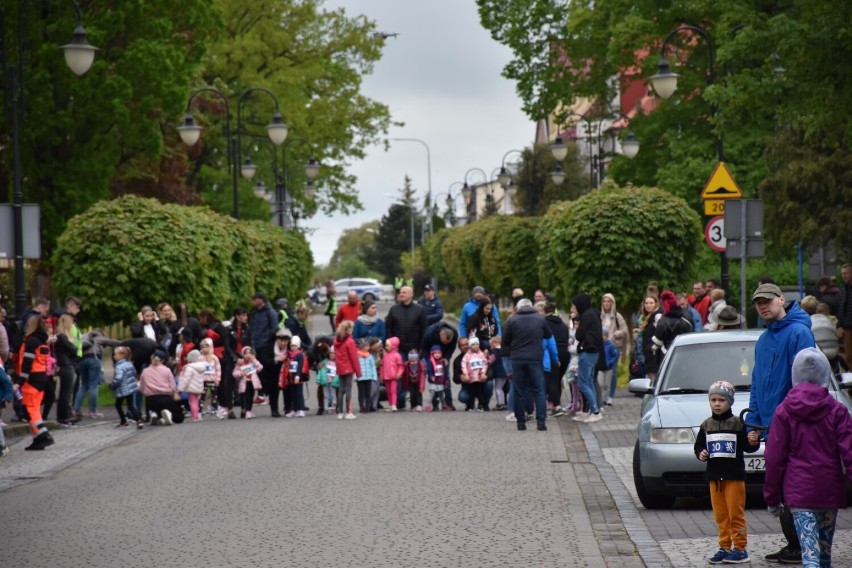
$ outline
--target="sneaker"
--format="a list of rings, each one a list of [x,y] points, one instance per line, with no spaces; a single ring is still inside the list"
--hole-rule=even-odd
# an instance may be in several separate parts
[[[589,414],[584,412],[577,412],[572,419],[579,422],[583,422],[588,418]]]
[[[159,420],[157,413],[151,411],[150,416],[150,425],[152,426],[158,424]]]
[[[306,415],[304,411],[299,411],[296,413],[296,417],[305,417]]]
[[[614,399],[611,397],[607,397],[606,402],[606,406],[613,406],[614,402]]]
[[[289,418],[296,416],[296,412],[294,411],[290,411],[284,415],[284,417]]]
[[[595,414],[594,413],[590,415],[583,421],[586,423],[591,423],[599,421],[603,418],[603,414],[599,413]]]
[[[0,457],[4,457],[9,454],[10,451],[8,447],[4,445],[0,445]]]
[[[88,412],[88,417],[92,419],[103,418],[105,414],[98,412]]]
[[[353,420],[357,418],[358,417],[354,414],[350,412],[350,413],[345,414],[344,418],[348,420]]]
[[[509,422],[516,422],[516,418],[514,414],[515,413],[509,413],[505,418],[506,421]]]
[[[231,411],[228,411],[227,417],[229,420],[234,419],[236,419],[236,416],[232,409]]]
[[[475,408],[471,406],[472,407],[468,407],[464,410],[467,412],[475,412],[476,410]]]
[[[144,423],[144,421],[143,420],[139,420],[136,422],[136,426],[137,430],[139,430],[143,429]]]
[[[266,398],[261,396],[258,396],[254,399],[253,404],[256,405],[262,405],[267,403]]]
[[[427,405],[427,406],[424,411],[426,412],[430,412],[437,411],[440,409],[430,406]]]
[[[537,426],[537,430],[540,431],[546,431],[547,429],[546,424],[544,423],[538,423]]]
[[[162,419],[163,425],[169,426],[172,425],[172,412],[167,409],[162,411]]]
[[[792,548],[788,546],[784,546],[780,551],[765,556],[765,560],[768,562],[791,564],[801,564],[801,551]]]
[[[216,415],[217,419],[222,420],[226,419],[228,414],[228,413],[227,409],[223,408],[221,408],[217,411]]]
[[[397,407],[396,405],[392,405],[390,408],[390,411],[393,413],[397,412]]]
[[[419,405],[413,409],[414,411],[418,412],[422,412],[423,409],[421,405],[420,407]]]
[[[36,436],[33,440],[31,444],[25,448],[25,451],[40,451],[53,444],[54,444],[54,440],[46,430]]]
[[[247,411],[246,414],[245,418],[248,419],[254,419],[255,417],[255,415],[253,411]]]
[[[525,431],[527,428],[525,423],[518,423],[516,424],[518,432],[519,431]]]
[[[729,551],[724,549],[725,548],[720,548],[713,556],[708,559],[708,564],[721,564],[729,554]]]
[[[60,421],[57,423],[67,428],[70,428],[75,426],[76,425],[75,423],[70,421],[71,420],[67,420],[63,421]]]
[[[556,409],[552,415],[555,419],[556,418],[563,416],[567,414],[567,410],[563,407],[559,407],[561,408]]]
[[[128,428],[128,423],[121,423],[114,428]]]
[[[748,554],[745,550],[741,550],[734,548],[723,558],[722,562],[726,564],[745,563],[750,562]]]

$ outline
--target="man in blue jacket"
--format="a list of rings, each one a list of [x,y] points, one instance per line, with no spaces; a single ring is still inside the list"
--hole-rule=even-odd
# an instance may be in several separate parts
[[[442,320],[444,315],[444,309],[441,300],[437,298],[435,290],[430,284],[425,284],[423,291],[423,297],[418,302],[424,309],[426,313],[427,322],[430,326]]]
[[[755,362],[753,367],[749,406],[752,410],[747,421],[769,429],[777,406],[783,401],[792,386],[792,367],[796,354],[807,347],[815,347],[815,342],[811,329],[811,320],[807,313],[794,301],[787,303],[780,288],[771,282],[758,286],[751,299],[759,315],[767,324],[767,329],[758,340],[755,347]],[[786,508],[780,517],[781,527],[788,544],[778,552],[766,556],[766,561],[786,563],[801,562],[801,550],[790,510]],[[756,430],[749,432],[749,439],[752,444],[757,443],[759,436]]]

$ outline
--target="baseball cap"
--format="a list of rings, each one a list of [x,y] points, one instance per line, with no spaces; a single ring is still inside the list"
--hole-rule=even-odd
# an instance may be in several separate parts
[[[781,289],[777,285],[769,283],[759,285],[752,295],[751,299],[752,303],[759,299],[770,299],[783,296]]]
[[[430,284],[426,284],[425,286],[424,284],[423,290],[426,291],[434,290],[432,286]]]

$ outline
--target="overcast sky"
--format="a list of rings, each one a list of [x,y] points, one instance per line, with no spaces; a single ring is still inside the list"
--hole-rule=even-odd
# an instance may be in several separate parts
[[[376,63],[373,74],[364,78],[361,92],[389,107],[393,120],[404,123],[404,127],[390,129],[389,137],[421,138],[431,149],[432,195],[444,192],[456,181],[461,181],[471,168],[480,168],[490,175],[507,151],[527,147],[535,136],[535,125],[520,111],[521,103],[515,92],[514,84],[501,76],[502,67],[511,60],[511,52],[493,40],[480,24],[474,0],[326,0],[324,6],[330,9],[342,6],[351,18],[361,14],[376,22],[380,31],[398,33],[399,37],[387,39],[382,59]],[[385,194],[396,194],[407,174],[421,199],[428,189],[427,158],[423,145],[411,142],[393,142],[388,152],[379,147],[369,147],[366,159],[351,164],[350,172],[358,178],[357,187],[364,210],[350,216],[318,214],[306,224],[316,230],[309,238],[316,264],[328,264],[342,230],[382,217],[393,200]],[[482,181],[482,175],[472,171],[468,178],[471,183]]]

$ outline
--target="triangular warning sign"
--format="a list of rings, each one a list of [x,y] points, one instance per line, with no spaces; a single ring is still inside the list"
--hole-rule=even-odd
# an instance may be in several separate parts
[[[705,200],[712,199],[735,199],[743,197],[743,193],[731,174],[724,162],[719,162],[705,186],[701,194],[701,199]]]

